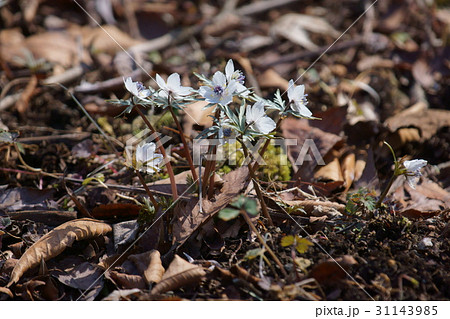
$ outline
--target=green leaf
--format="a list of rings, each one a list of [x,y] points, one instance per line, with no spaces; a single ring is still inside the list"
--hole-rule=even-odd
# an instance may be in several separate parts
[[[288,236],[284,236],[281,240],[281,245],[282,247],[286,247],[294,244],[295,238],[294,240],[294,236],[290,235],[286,235]]]
[[[244,205],[244,209],[245,209],[247,213],[253,216],[257,215],[258,214],[257,203],[256,201],[252,199],[248,199],[245,203]]]
[[[304,253],[308,250],[309,246],[313,246],[314,245],[312,242],[305,238],[299,238],[297,235],[296,237],[296,250],[300,253]]]
[[[218,217],[223,220],[228,221],[233,219],[237,217],[240,213],[240,211],[236,209],[230,208],[224,208],[219,212]]]

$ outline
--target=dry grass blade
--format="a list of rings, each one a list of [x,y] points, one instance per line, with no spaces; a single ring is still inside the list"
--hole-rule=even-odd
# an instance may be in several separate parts
[[[26,271],[39,265],[42,259],[44,260],[48,260],[58,255],[73,244],[77,240],[83,240],[102,235],[112,231],[111,226],[103,222],[91,219],[84,218],[65,223],[57,227],[42,237],[27,250],[22,256],[14,268],[11,275],[10,281],[7,286],[8,287],[18,282],[20,278]]]
[[[200,279],[206,275],[206,271],[200,266],[191,264],[180,257],[177,254],[174,259],[171,263],[167,271],[164,275],[161,281],[152,289],[151,293],[152,295],[161,294],[168,291],[173,290],[192,284],[199,282]]]

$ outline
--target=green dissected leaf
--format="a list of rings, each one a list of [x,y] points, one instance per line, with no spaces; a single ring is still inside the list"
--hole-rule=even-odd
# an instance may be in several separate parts
[[[240,213],[240,211],[236,209],[230,208],[225,208],[219,212],[218,217],[223,220],[228,221],[233,219],[237,217]]]
[[[296,239],[296,250],[300,253],[305,253],[308,249],[309,246],[313,246],[313,243],[308,240],[309,239],[303,238]]]
[[[251,199],[250,199],[246,201],[244,205],[244,209],[245,209],[247,213],[253,216],[257,215],[258,214],[257,203],[255,200]]]
[[[290,235],[286,235],[288,236],[284,236],[281,240],[281,245],[282,247],[286,247],[294,244],[295,238],[294,240],[294,236]]]

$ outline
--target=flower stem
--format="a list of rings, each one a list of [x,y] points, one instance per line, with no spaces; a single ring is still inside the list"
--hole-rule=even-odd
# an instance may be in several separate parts
[[[259,152],[261,157],[262,159],[266,151],[269,145],[270,145],[271,139],[267,139],[265,143]],[[282,119],[281,117],[277,120],[275,131],[278,130],[279,127],[281,123]],[[259,165],[256,161],[254,165],[254,170],[257,170],[259,166]]]
[[[169,104],[169,109],[172,116],[176,124],[182,142],[185,150],[186,157],[188,161],[194,181],[197,181],[198,178],[196,170],[193,163],[192,157],[189,151],[189,147],[184,135],[182,128],[175,113],[174,114],[173,107]]]
[[[140,109],[139,106],[137,106],[134,108],[141,117],[149,129],[151,133],[155,135],[154,139],[156,143],[156,144],[166,161],[166,165],[169,176],[173,198],[175,200],[178,198],[177,185],[176,185],[174,173],[171,165],[164,148],[161,143],[159,137],[155,134],[156,132],[150,122],[145,115]]]
[[[264,217],[267,219],[270,226],[274,226],[273,222],[269,213],[260,188],[255,174],[254,167],[251,162],[250,164],[249,162],[248,167],[249,171],[251,179],[252,179],[254,187],[261,205],[262,212]],[[248,156],[248,151],[244,143],[240,143],[244,146],[243,147],[245,158],[249,157]],[[255,164],[256,166],[256,161]]]
[[[399,174],[399,162],[398,162],[394,151],[390,144],[385,141],[383,143],[389,148],[391,152],[394,159],[394,165],[395,165],[393,174],[389,181],[388,185],[386,187],[380,196],[376,204],[376,208],[382,207],[381,206],[381,205],[384,199],[388,193],[393,183]]]
[[[155,210],[157,210],[158,204],[150,190],[147,185],[142,175],[139,171],[140,170],[135,170],[135,172],[144,188],[150,199],[152,203],[155,208]]]
[[[280,269],[283,275],[287,277],[287,273],[284,267],[281,262],[270,247],[267,244],[264,240],[261,235],[253,224],[250,218],[245,210],[240,210],[240,212],[246,222],[251,230],[255,233],[258,239],[273,259]]]

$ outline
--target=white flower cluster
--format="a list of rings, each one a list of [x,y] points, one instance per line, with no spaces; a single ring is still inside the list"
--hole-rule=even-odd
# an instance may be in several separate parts
[[[226,63],[225,72],[216,71],[211,80],[201,75],[195,75],[203,82],[197,91],[190,87],[182,86],[179,74],[175,73],[171,74],[166,81],[158,74],[156,74],[156,82],[160,89],[156,91],[146,87],[140,82],[133,82],[130,77],[124,79],[125,88],[132,94],[131,103],[126,104],[129,110],[137,103],[144,105],[151,105],[163,107],[179,107],[200,98],[208,102],[208,107],[213,106],[220,110],[220,118],[214,118],[215,125],[203,132],[198,137],[215,135],[223,142],[236,137],[253,140],[260,137],[269,138],[273,137],[273,132],[278,126],[267,112],[275,110],[270,115],[282,118],[289,114],[304,118],[313,118],[311,112],[307,107],[307,102],[304,85],[295,85],[293,80],[290,80],[287,95],[289,102],[287,107],[278,90],[274,101],[266,100],[253,94],[251,90],[245,86],[245,77],[242,71],[235,69],[233,61],[231,59]],[[148,173],[156,171],[160,161],[159,154],[154,153],[155,149],[154,144],[141,146],[136,152],[136,163],[150,163]],[[150,152],[152,156],[144,156],[144,147],[146,152]]]

